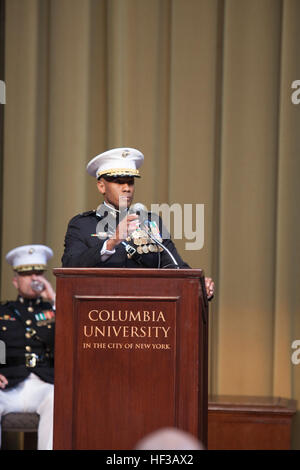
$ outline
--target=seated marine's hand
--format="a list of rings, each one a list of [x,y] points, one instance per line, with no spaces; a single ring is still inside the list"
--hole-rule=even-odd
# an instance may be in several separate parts
[[[8,382],[5,376],[1,374],[0,375],[0,388],[3,389],[7,386]]]
[[[43,275],[38,275],[40,276],[36,276],[36,278],[37,280],[42,282],[44,286],[44,288],[40,295],[43,299],[45,301],[47,301],[53,304],[55,303],[56,294],[51,284]]]

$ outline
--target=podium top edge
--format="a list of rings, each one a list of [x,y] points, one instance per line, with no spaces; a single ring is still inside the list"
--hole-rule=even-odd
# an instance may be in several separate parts
[[[53,274],[58,277],[79,276],[85,276],[87,275],[94,276],[119,277],[156,277],[167,278],[199,278],[204,276],[204,271],[201,269],[169,269],[139,268],[53,268]]]

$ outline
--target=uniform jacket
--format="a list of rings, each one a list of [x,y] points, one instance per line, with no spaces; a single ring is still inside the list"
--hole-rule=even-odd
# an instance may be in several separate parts
[[[99,209],[82,213],[76,216],[70,220],[65,238],[65,248],[62,260],[63,267],[90,267],[131,268],[173,268],[174,264],[169,255],[164,251],[152,253],[152,252],[139,254],[129,257],[123,244],[121,242],[116,248],[116,252],[109,257],[105,262],[101,260],[100,252],[107,237],[99,238],[91,235],[99,231],[99,222],[105,221],[102,227],[102,232],[111,233],[115,232],[111,227],[117,227],[119,214],[118,211],[110,210],[103,203]],[[178,253],[174,244],[170,237],[165,237],[162,242],[165,247],[170,251],[177,261],[180,268],[189,268],[189,266],[183,261]],[[161,234],[167,231],[162,232],[162,223],[160,218],[156,216],[156,225]],[[135,248],[137,248],[131,240],[125,243]],[[153,221],[153,214],[149,213],[150,216]]]
[[[50,303],[44,302],[41,298],[35,299],[26,299],[19,296],[16,301],[10,301],[0,305],[0,338],[5,344],[6,353],[5,364],[0,364],[0,373],[4,375],[8,380],[8,384],[4,391],[14,386],[18,383],[26,379],[28,375],[32,372],[48,383],[54,383],[54,365],[53,361],[54,339],[55,313]]]

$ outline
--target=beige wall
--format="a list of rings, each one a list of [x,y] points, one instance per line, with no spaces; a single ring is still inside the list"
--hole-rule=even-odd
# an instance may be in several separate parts
[[[300,338],[300,258],[300,225],[298,219],[300,196],[298,177],[300,173],[300,107],[291,103],[292,81],[300,79],[299,38],[300,1],[293,0],[8,0],[6,8],[6,86],[4,161],[4,207],[2,261],[2,299],[16,295],[10,284],[11,273],[4,261],[5,252],[18,245],[28,243],[46,243],[54,249],[56,255],[50,267],[60,266],[66,222],[76,213],[96,207],[99,201],[95,183],[85,172],[86,162],[98,153],[114,146],[131,146],[141,149],[145,155],[142,180],[137,183],[136,200],[149,206],[153,202],[205,204],[205,246],[200,252],[184,250],[186,240],[178,240],[177,245],[184,259],[193,267],[200,267],[216,281],[216,295],[211,307],[210,344],[210,390],[214,393],[292,397],[300,401],[300,367],[291,363],[291,342]],[[293,446],[300,449],[300,418],[293,433]]]

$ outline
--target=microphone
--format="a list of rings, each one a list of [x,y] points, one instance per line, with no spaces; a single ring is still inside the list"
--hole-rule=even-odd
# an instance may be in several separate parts
[[[143,224],[144,224],[145,220],[149,219],[148,218],[148,212],[146,206],[141,203],[138,202],[129,208],[129,214],[137,214],[139,217],[140,223]]]
[[[145,205],[139,202],[136,203],[132,206],[130,208],[130,212],[138,212],[142,211],[147,212],[147,209]]]

